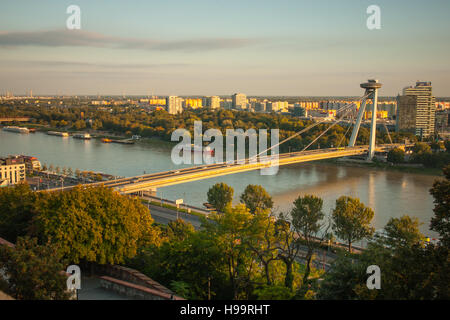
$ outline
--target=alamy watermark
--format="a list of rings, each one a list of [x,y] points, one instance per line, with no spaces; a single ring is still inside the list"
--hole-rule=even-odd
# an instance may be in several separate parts
[[[381,271],[379,266],[375,265],[371,265],[367,267],[366,272],[368,274],[370,274],[366,282],[367,288],[370,290],[377,289],[381,289]]]
[[[67,284],[67,289],[70,290],[77,290],[81,289],[81,270],[79,266],[77,265],[69,265],[66,271],[71,276],[68,276],[66,284]]]
[[[377,5],[371,5],[367,8],[366,13],[370,15],[367,19],[366,24],[366,25],[369,30],[377,30],[381,29],[381,10],[379,6]]]
[[[228,165],[235,164],[253,164],[260,163],[264,164],[261,170],[261,175],[274,175],[278,172],[279,160],[279,129],[270,129],[270,147],[268,147],[268,129],[259,129],[258,132],[254,129],[249,129],[245,131],[242,129],[226,129],[225,140],[222,133],[219,129],[208,129],[203,134],[201,121],[195,121],[193,143],[191,134],[188,130],[183,128],[177,129],[172,133],[171,141],[180,141],[172,150],[171,155],[172,162],[177,165],[184,164],[209,165],[223,163]],[[210,142],[205,148],[203,142]],[[246,157],[246,150],[248,150],[248,157]]]
[[[81,10],[79,6],[77,5],[71,5],[67,7],[66,12],[66,13],[71,15],[66,19],[66,25],[67,29],[72,30],[77,29],[81,29]]]

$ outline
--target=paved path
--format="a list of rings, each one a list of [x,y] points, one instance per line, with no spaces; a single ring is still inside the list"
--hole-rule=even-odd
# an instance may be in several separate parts
[[[107,290],[101,287],[100,283],[100,279],[96,277],[83,277],[82,275],[81,282],[81,288],[78,292],[78,300],[133,300],[133,299],[115,292]]]

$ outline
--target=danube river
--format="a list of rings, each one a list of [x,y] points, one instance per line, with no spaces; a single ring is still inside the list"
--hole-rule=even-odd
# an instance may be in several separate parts
[[[224,182],[233,187],[235,191],[235,202],[239,202],[239,196],[248,184],[260,184],[273,196],[276,210],[281,211],[289,210],[294,199],[302,194],[314,194],[323,198],[325,212],[329,215],[337,198],[342,195],[347,195],[360,198],[362,202],[374,209],[375,213],[373,225],[376,229],[382,228],[391,217],[399,217],[405,214],[416,217],[423,223],[421,229],[426,235],[434,237],[435,233],[429,231],[428,226],[433,213],[433,199],[429,193],[430,188],[437,177],[427,175],[407,173],[362,167],[339,166],[335,164],[315,163],[305,163],[280,167],[277,176],[263,176],[257,171],[242,173],[187,183],[158,190],[157,195],[172,200],[182,198],[188,204],[200,206],[206,201],[206,194],[209,187],[218,182]],[[139,142],[134,145],[106,144],[96,139],[84,141],[67,137],[50,136],[43,133],[19,134],[0,130],[0,156],[19,154],[36,156],[44,164],[83,170],[89,170],[123,176],[131,176],[169,170],[179,168],[171,162],[170,154],[172,145],[166,142],[154,141]]]

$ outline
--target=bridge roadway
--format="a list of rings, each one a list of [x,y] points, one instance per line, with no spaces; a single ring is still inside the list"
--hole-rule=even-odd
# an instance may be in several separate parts
[[[278,165],[285,165],[304,162],[350,156],[363,155],[367,154],[369,147],[368,145],[351,147],[319,149],[314,150],[279,154],[278,161],[271,162],[269,157],[259,157],[257,162],[252,162],[247,159],[242,162],[236,161],[232,163],[221,163],[196,166],[180,169],[119,179],[108,181],[87,184],[86,186],[90,186],[103,185],[107,187],[113,188],[123,194],[137,193],[146,190],[155,190],[159,188],[199,180],[260,169]],[[376,152],[385,152],[395,147],[409,147],[409,145],[401,144],[388,144],[384,145],[377,145]],[[47,191],[69,190],[75,186],[67,186],[69,187],[49,189]]]

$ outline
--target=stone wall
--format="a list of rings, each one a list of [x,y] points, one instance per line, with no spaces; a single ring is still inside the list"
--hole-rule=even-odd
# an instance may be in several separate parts
[[[136,270],[127,267],[115,265],[96,265],[94,269],[95,273],[100,276],[102,288],[115,291],[119,293],[124,294],[135,299],[156,300],[184,300],[183,298],[176,296],[174,292],[163,286],[157,282]]]
[[[125,295],[134,299],[145,300],[185,300],[177,296],[139,285],[107,276],[100,276],[101,286],[106,289],[114,291],[120,294]]]

